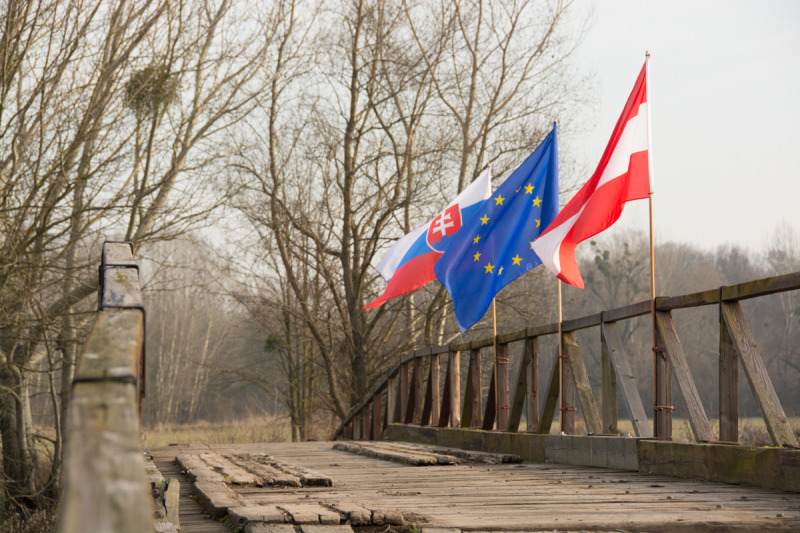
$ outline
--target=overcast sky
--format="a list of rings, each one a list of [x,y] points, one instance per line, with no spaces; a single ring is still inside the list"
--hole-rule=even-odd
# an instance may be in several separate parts
[[[758,251],[781,222],[790,225],[800,237],[800,168],[797,163],[800,140],[800,0],[709,1],[576,0],[577,10],[594,11],[594,22],[577,54],[581,70],[595,73],[598,91],[592,131],[577,138],[586,167],[594,170],[643,63],[646,49],[651,53],[650,87],[655,193],[654,201],[656,242],[669,240],[693,243],[711,250],[724,243],[739,243]],[[619,224],[647,228],[647,200],[629,203]]]

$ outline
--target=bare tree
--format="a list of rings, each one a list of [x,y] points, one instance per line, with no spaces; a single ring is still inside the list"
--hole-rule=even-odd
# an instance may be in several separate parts
[[[364,1],[322,3],[319,11],[305,9],[302,16],[313,17],[300,24],[298,2],[277,2],[284,13],[282,26],[274,30],[273,58],[263,75],[273,83],[263,102],[264,127],[254,122],[253,137],[259,139],[263,150],[243,150],[237,169],[235,206],[244,216],[263,250],[272,250],[280,259],[275,276],[291,288],[293,311],[316,346],[325,373],[324,392],[334,413],[341,418],[367,392],[373,380],[399,352],[420,342],[441,338],[444,333],[443,293],[423,292],[406,302],[406,313],[393,313],[401,304],[393,301],[373,312],[361,308],[379,289],[370,264],[388,243],[423,220],[471,180],[489,160],[503,169],[537,144],[558,114],[576,99],[554,92],[567,86],[566,78],[555,75],[570,49],[558,31],[565,7],[561,2],[539,11],[534,3],[508,4],[471,2],[404,2]],[[322,289],[311,298],[304,284],[305,272],[313,272]],[[525,25],[541,16],[546,18],[534,25]]]
[[[97,282],[96,265],[103,234],[126,238],[139,244],[174,237],[203,222],[218,200],[200,200],[210,188],[210,177],[227,144],[217,140],[251,110],[256,98],[253,75],[263,59],[263,45],[234,18],[243,15],[229,1],[181,2],[158,0],[66,3],[50,0],[11,1],[4,4],[0,57],[0,291],[0,428],[6,493],[24,504],[60,484],[64,415],[68,402],[76,348],[81,343]],[[54,461],[49,483],[38,478],[28,395],[28,375],[49,359],[62,374],[55,409],[57,424]],[[148,126],[144,143],[140,127],[146,119]]]

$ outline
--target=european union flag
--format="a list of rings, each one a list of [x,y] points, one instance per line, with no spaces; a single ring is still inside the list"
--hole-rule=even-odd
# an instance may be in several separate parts
[[[558,169],[557,132],[555,123],[553,129],[537,148],[500,186],[490,198],[484,202],[482,211],[471,217],[457,234],[435,266],[436,276],[450,293],[454,303],[456,318],[463,332],[480,320],[499,291],[524,273],[539,265],[541,261],[532,249],[532,242],[550,223],[558,213]]]

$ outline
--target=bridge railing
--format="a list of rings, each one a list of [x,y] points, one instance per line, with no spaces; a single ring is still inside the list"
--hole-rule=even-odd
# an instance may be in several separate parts
[[[145,321],[137,266],[130,243],[107,242],[103,244],[102,260],[99,273],[100,286],[97,318],[77,367],[73,383],[73,397],[70,407],[65,466],[66,476],[59,521],[59,532],[66,533],[95,531],[134,532],[153,531],[153,500],[145,473],[145,462],[140,438],[141,404],[144,393],[144,355]]]
[[[544,396],[538,393],[539,340],[547,336],[558,336],[558,322],[465,343],[427,348],[407,354],[378,383],[371,393],[352,411],[335,432],[333,439],[369,440],[378,438],[389,423],[439,427],[464,428],[548,434],[558,408],[561,412],[562,432],[575,434],[576,396],[589,434],[617,434],[619,392],[627,406],[635,435],[666,440],[672,439],[673,378],[685,404],[690,425],[696,442],[736,443],[739,439],[739,366],[743,368],[774,446],[797,446],[797,440],[770,379],[740,302],[747,299],[800,289],[800,272],[674,297],[658,297],[655,302],[657,346],[654,350],[654,386],[653,425],[651,429],[617,323],[652,313],[650,300],[562,322],[561,364],[554,364]],[[673,322],[672,310],[713,305],[719,307],[720,327],[719,354],[719,435],[714,435]],[[601,411],[594,396],[576,331],[588,328],[598,328],[601,342]],[[495,359],[484,409],[481,351],[496,344]],[[509,344],[524,343],[517,381],[512,390],[509,381]],[[463,401],[461,400],[461,353],[469,353]],[[519,428],[524,406],[527,414],[527,427]],[[440,383],[442,359],[446,359],[444,383]]]

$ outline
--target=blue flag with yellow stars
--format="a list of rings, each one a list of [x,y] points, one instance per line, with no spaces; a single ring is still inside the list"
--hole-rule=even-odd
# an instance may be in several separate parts
[[[537,148],[499,187],[490,198],[484,202],[482,210],[467,221],[435,265],[435,274],[453,298],[456,317],[461,330],[465,331],[480,320],[499,291],[524,273],[539,265],[541,261],[532,249],[532,243],[558,214],[558,169],[557,132],[555,123],[553,129]]]

